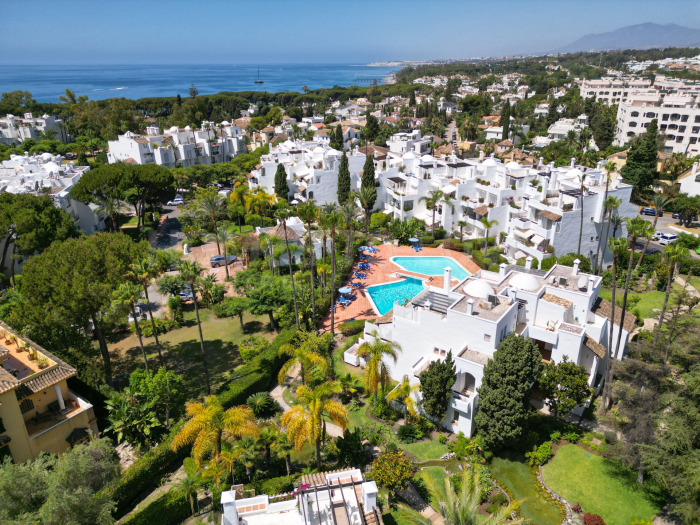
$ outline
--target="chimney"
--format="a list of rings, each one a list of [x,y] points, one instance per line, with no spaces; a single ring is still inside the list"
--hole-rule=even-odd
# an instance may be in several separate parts
[[[541,195],[543,200],[546,199],[547,191],[549,183],[549,179],[545,177],[544,177],[542,181],[542,191]]]
[[[573,156],[571,159],[570,167],[573,168],[575,167],[575,159]]]
[[[603,165],[603,161],[598,161],[597,166],[596,170],[597,169],[599,171],[601,170]]]
[[[512,304],[516,303],[518,299],[517,298],[517,290],[514,286],[510,291],[511,303]]]
[[[451,286],[451,267],[447,266],[449,267],[445,267],[444,272],[444,277],[443,290],[446,294],[450,292]]]
[[[500,278],[504,278],[506,274],[506,263],[501,263],[499,267],[499,276]]]
[[[479,154],[479,160],[483,160],[484,158],[484,150],[481,150]]]
[[[539,157],[539,165],[544,165],[544,157]]]
[[[578,275],[579,273],[579,266],[581,261],[577,258],[574,262],[572,275]]]
[[[526,263],[525,268],[527,269],[531,269],[532,267],[532,261],[534,259],[530,256],[529,255],[526,259]]]
[[[361,487],[361,496],[364,509],[365,512],[372,512],[376,507],[376,497],[378,490],[376,483],[373,480],[368,482],[364,482]]]
[[[593,276],[590,276],[588,280],[588,283],[587,292],[590,293],[593,291],[595,279]]]
[[[563,193],[560,193],[558,199],[557,207],[561,209],[563,205]]]
[[[474,300],[473,299],[469,299],[467,302],[467,312],[466,312],[469,316],[473,315]]]

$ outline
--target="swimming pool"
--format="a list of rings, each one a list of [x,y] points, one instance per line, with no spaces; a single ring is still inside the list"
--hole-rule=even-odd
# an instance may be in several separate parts
[[[414,256],[406,256],[402,257],[398,256],[391,259],[394,263],[406,270],[431,276],[443,276],[445,268],[449,266],[452,269],[451,276],[461,281],[470,275],[456,260],[448,257]]]
[[[402,302],[406,299],[411,299],[423,290],[422,280],[414,278],[407,278],[400,281],[367,287],[367,292],[369,295],[380,315],[383,315],[392,309],[396,301]]]

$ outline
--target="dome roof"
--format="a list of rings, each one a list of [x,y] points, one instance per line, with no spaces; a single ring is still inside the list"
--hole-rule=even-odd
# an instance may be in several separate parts
[[[498,163],[492,158],[489,157],[484,161],[482,163],[483,166],[497,166]]]
[[[524,291],[533,291],[539,289],[540,286],[537,280],[533,275],[525,273],[518,273],[510,279],[510,285]]]
[[[583,175],[582,171],[580,169],[576,168],[569,170],[567,173],[568,176],[575,177],[579,177]]]
[[[187,131],[191,131],[191,127],[188,125],[186,126],[185,126],[184,130]]]
[[[436,160],[434,157],[428,154],[424,154],[420,159],[422,161],[432,161]]]
[[[341,153],[337,150],[330,148],[332,149],[327,150],[327,155],[332,156],[341,156]]]
[[[54,158],[53,157],[50,153],[46,152],[42,154],[41,153],[41,158],[45,161],[50,161]]]
[[[44,165],[44,171],[51,173],[53,172],[58,173],[62,170],[61,169],[58,164],[54,162],[50,162]]]
[[[299,225],[303,224],[301,220],[297,217],[290,217],[285,220],[287,226]]]
[[[511,169],[518,169],[522,167],[515,161],[511,161],[507,163],[505,167]]]
[[[408,160],[415,159],[415,155],[411,152],[410,151],[405,154],[404,154],[402,158],[405,160]]]
[[[491,285],[484,280],[479,279],[477,280],[472,280],[464,286],[463,291],[467,294],[471,296],[483,299],[487,299],[488,295],[494,295],[494,290]]]

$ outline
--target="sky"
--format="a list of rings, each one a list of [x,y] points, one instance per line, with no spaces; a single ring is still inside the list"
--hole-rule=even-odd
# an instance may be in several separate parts
[[[0,0],[3,23],[0,33],[0,65],[179,64],[247,64],[314,63],[357,64],[377,61],[447,59],[547,52],[570,43],[588,33],[599,33],[638,23],[672,23],[700,29],[700,2],[684,0],[423,0],[351,0],[245,0],[116,0]]]

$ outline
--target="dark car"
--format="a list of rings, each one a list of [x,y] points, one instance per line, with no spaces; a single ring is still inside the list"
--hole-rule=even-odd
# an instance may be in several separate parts
[[[674,212],[672,216],[673,219],[680,219],[680,213],[678,212]],[[694,217],[693,217],[692,221],[698,221],[698,217],[696,216]]]
[[[653,216],[658,215],[659,217],[663,217],[663,211],[648,207],[643,207],[640,213],[642,215]]]
[[[184,262],[183,260],[179,260],[170,264],[167,271],[175,271],[179,270],[179,268],[183,263]]]
[[[237,256],[229,255],[225,258],[224,255],[217,255],[210,258],[210,263],[212,268],[220,267],[225,264],[225,260],[226,260],[226,264],[231,264],[237,260]]]

